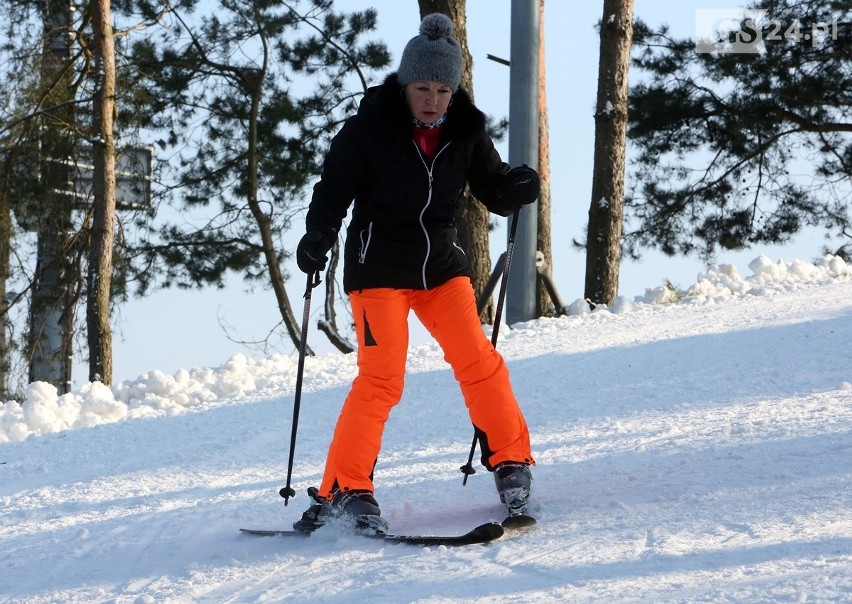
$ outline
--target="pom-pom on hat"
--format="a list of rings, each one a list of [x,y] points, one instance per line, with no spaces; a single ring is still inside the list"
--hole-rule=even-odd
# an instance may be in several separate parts
[[[454,92],[459,88],[463,65],[462,53],[458,42],[453,36],[454,29],[452,20],[444,14],[435,13],[425,16],[420,25],[420,33],[408,42],[402,54],[397,74],[398,80],[402,85],[417,81],[435,81],[448,85]]]

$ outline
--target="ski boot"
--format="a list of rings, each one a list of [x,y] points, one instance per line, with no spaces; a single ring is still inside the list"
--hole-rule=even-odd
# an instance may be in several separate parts
[[[318,489],[311,487],[307,492],[315,502],[303,513],[302,518],[293,524],[294,530],[309,533],[331,521],[354,528],[360,532],[368,534],[386,534],[388,529],[388,523],[381,515],[381,511],[372,493],[365,491],[342,491],[335,488],[331,501],[327,500],[319,496]]]
[[[324,521],[328,518],[338,519],[347,525],[353,525],[360,532],[368,534],[386,534],[388,529],[388,523],[381,515],[381,511],[372,493],[368,491],[346,491],[335,489],[327,513],[325,507],[320,515],[320,519]]]
[[[532,475],[528,464],[513,462],[504,462],[494,469],[495,484],[502,503],[506,506],[508,515],[501,525],[507,528],[519,528],[536,524],[535,518],[531,515],[529,507]]]

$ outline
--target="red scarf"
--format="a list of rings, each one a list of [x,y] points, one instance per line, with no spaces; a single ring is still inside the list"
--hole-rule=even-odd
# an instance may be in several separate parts
[[[434,159],[435,154],[438,152],[441,127],[439,126],[431,128],[423,128],[415,126],[413,129],[413,137],[420,148],[425,154],[429,160]]]

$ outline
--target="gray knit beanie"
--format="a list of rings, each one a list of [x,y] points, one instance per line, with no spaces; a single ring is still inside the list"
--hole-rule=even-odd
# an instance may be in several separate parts
[[[403,51],[397,75],[399,83],[403,85],[417,81],[435,81],[448,85],[454,92],[459,88],[463,66],[463,58],[458,41],[452,36],[454,28],[452,20],[444,14],[434,12],[423,19],[419,27],[420,34],[410,40]]]

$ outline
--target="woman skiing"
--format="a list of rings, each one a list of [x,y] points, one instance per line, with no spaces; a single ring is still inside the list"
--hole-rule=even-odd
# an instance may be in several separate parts
[[[297,246],[297,265],[307,275],[323,270],[342,223],[354,201],[344,249],[344,289],[349,295],[358,343],[358,374],[344,403],[330,445],[322,482],[313,504],[293,526],[309,532],[334,517],[382,533],[388,529],[374,496],[373,473],[389,413],[402,397],[408,342],[408,315],[412,310],[441,347],[459,385],[481,446],[483,466],[494,472],[497,489],[510,517],[527,513],[533,460],[526,422],[512,391],[507,367],[484,333],[479,320],[465,252],[459,244],[453,218],[465,186],[492,212],[504,217],[538,198],[538,173],[526,166],[511,168],[502,161],[485,129],[486,119],[459,85],[464,61],[449,18],[439,13],[424,17],[418,34],[407,43],[397,71],[366,93],[356,114],[348,119],[332,141],[306,217],[306,233]]]

